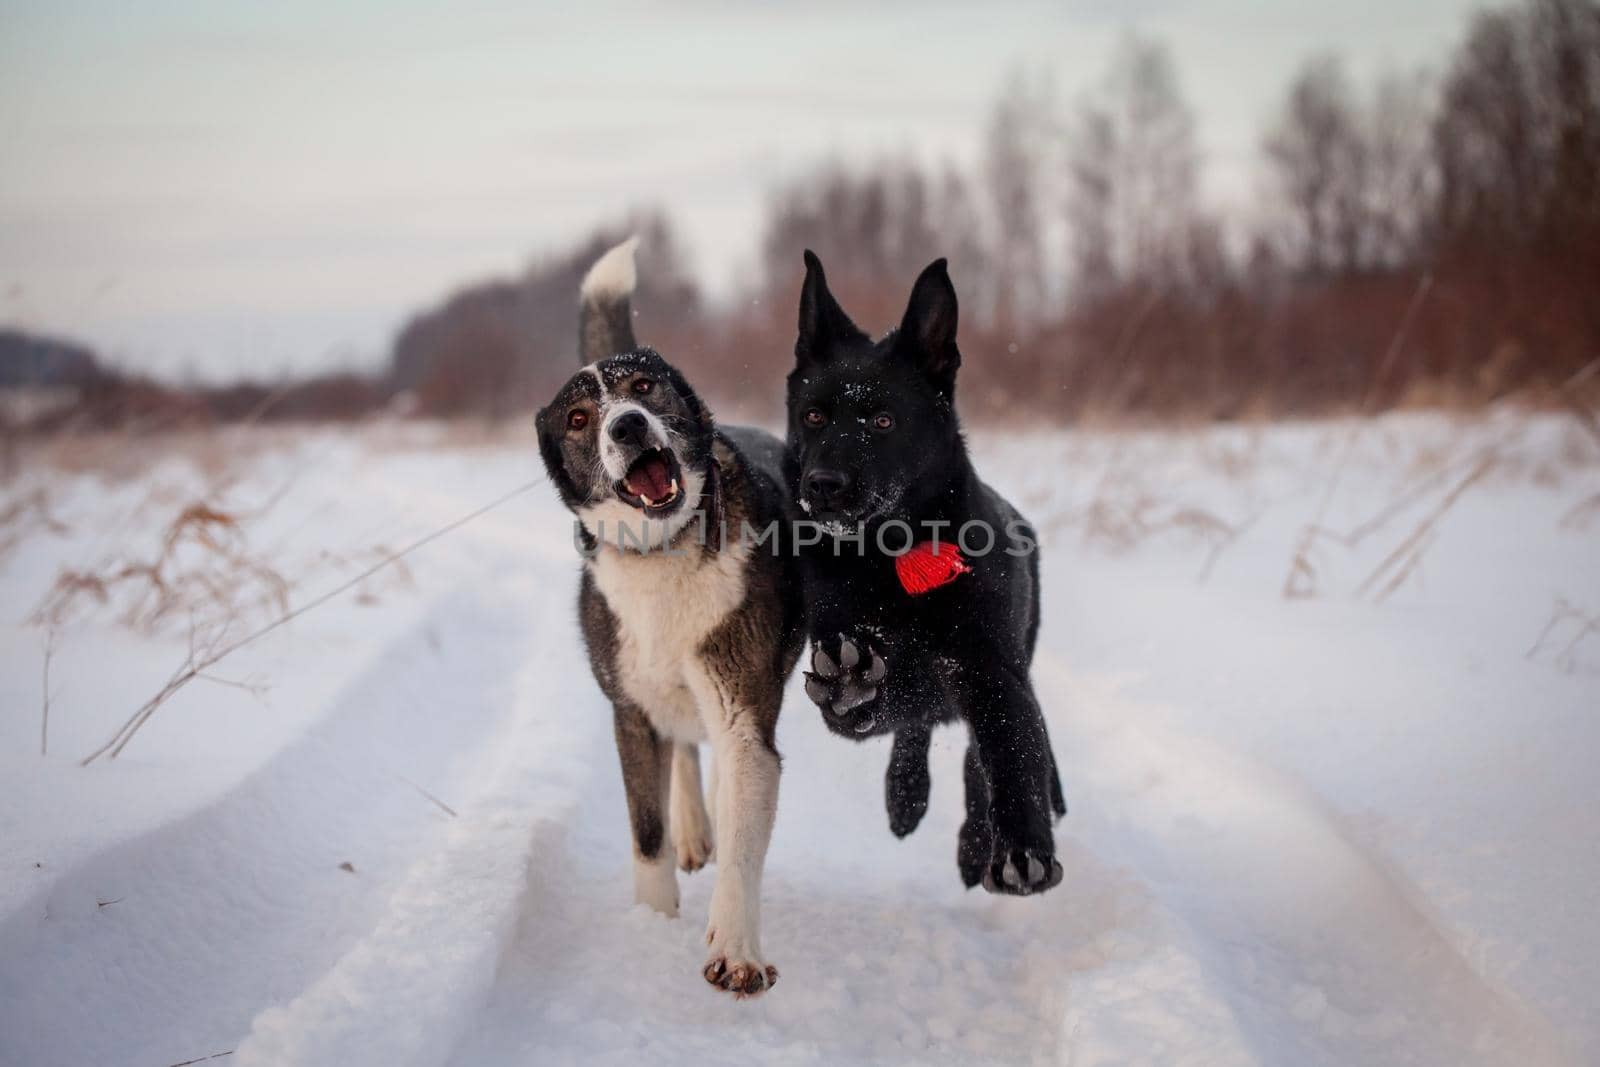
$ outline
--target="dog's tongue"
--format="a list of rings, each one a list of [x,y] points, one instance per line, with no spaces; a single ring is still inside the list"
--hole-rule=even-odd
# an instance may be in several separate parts
[[[666,460],[659,454],[651,454],[638,461],[629,471],[624,483],[630,492],[648,497],[652,501],[664,500],[670,494],[670,471]]]

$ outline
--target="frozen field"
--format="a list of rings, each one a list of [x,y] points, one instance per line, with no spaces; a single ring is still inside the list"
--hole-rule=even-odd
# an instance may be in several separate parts
[[[589,675],[572,614],[577,565],[567,515],[541,484],[212,667],[159,708],[118,757],[78,766],[183,664],[335,586],[398,547],[539,476],[531,429],[491,441],[432,426],[73,445],[26,457],[0,500],[0,1065],[28,1065],[316,1064],[709,1063],[1538,1064],[1600,1063],[1600,449],[1573,419],[1499,414],[1467,421],[1421,416],[1210,432],[974,435],[980,469],[1043,528],[1044,620],[1035,672],[1072,810],[1056,831],[1066,882],[1040,899],[999,899],[960,888],[954,861],[963,738],[936,735],[932,808],[915,836],[893,840],[880,799],[887,745],[834,739],[793,681],[777,738],[786,764],[766,883],[764,946],[783,978],[769,996],[737,1004],[698,977],[712,873],[682,876],[683,918],[672,922],[632,906],[628,834],[608,708]],[[48,675],[48,753],[40,752]]]

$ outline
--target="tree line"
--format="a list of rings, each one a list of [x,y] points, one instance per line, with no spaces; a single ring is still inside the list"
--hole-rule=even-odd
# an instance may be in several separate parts
[[[1126,37],[1091,90],[1065,103],[1039,74],[1018,70],[998,94],[984,125],[980,163],[967,169],[891,157],[854,165],[822,163],[770,193],[752,275],[728,302],[706,300],[669,214],[652,210],[601,228],[569,249],[537,259],[521,276],[466,287],[412,318],[398,334],[386,373],[376,380],[331,375],[327,405],[313,402],[319,382],[306,382],[284,412],[393,403],[427,414],[525,414],[572,372],[577,282],[598,253],[630,233],[640,233],[639,335],[679,365],[725,414],[771,418],[779,409],[774,374],[789,365],[803,247],[822,255],[836,290],[865,329],[896,323],[912,278],[931,259],[946,255],[962,301],[963,409],[977,418],[1022,417],[1061,421],[1105,414],[1218,419],[1371,410],[1406,404],[1476,406],[1514,395],[1536,401],[1600,357],[1600,7],[1591,0],[1528,0],[1518,6],[1481,12],[1439,70],[1394,72],[1362,85],[1335,54],[1311,57],[1298,72],[1261,137],[1254,175],[1257,209],[1245,218],[1211,209],[1200,191],[1204,159],[1174,59],[1159,40]],[[266,386],[236,387],[222,417],[261,403]]]
[[[817,249],[862,325],[881,329],[896,322],[910,281],[928,260],[947,255],[962,300],[963,406],[976,414],[1073,418],[1102,413],[1229,418],[1424,404],[1473,405],[1554,388],[1600,355],[1600,8],[1586,0],[1536,0],[1479,14],[1440,72],[1394,72],[1363,86],[1334,54],[1311,57],[1298,72],[1259,143],[1260,211],[1242,220],[1208,209],[1200,192],[1203,157],[1171,53],[1158,41],[1132,36],[1121,44],[1095,88],[1063,105],[1043,79],[1019,71],[999,94],[986,123],[981,164],[968,171],[891,158],[859,166],[820,165],[770,195],[753,278],[724,311],[702,300],[668,218],[658,214],[632,223],[644,229],[640,335],[654,341],[715,399],[770,416],[772,374],[791,350],[801,248]],[[427,410],[486,410],[540,396],[568,371],[574,286],[592,255],[631,227],[616,225],[565,256],[542,262],[505,292],[477,288],[412,322],[396,344],[395,371]]]

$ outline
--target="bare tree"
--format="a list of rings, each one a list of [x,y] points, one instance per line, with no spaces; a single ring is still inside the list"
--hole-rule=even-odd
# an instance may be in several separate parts
[[[1080,108],[1068,136],[1067,216],[1071,225],[1075,292],[1088,295],[1126,282],[1169,289],[1182,281],[1188,257],[1187,243],[1197,220],[1198,155],[1192,114],[1183,100],[1170,54],[1160,43],[1131,35],[1121,43],[1103,85]]]
[[[1499,242],[1509,247],[1579,243],[1600,225],[1600,8],[1589,0],[1535,0],[1523,9],[1479,15],[1446,80],[1433,136],[1440,169],[1439,227],[1446,240]]]
[[[989,257],[981,221],[970,184],[956,168],[947,165],[940,175],[934,199],[938,254],[948,258],[961,295],[963,322],[988,328],[994,325],[995,283],[987,268]]]
[[[1042,229],[1045,220],[1040,190],[1045,148],[1054,123],[1052,97],[1048,87],[1018,70],[1012,74],[993,111],[986,130],[984,170],[989,192],[994,226],[990,268],[995,282],[991,316],[1002,331],[1032,324],[1042,315],[1045,286]]]
[[[1265,140],[1266,155],[1291,217],[1284,236],[1286,258],[1307,273],[1341,273],[1357,268],[1361,260],[1360,240],[1369,155],[1342,63],[1334,56],[1320,56],[1307,63],[1291,87],[1284,112]]]
[[[1117,264],[1114,257],[1113,214],[1115,195],[1114,155],[1116,147],[1116,132],[1111,116],[1101,108],[1086,105],[1075,118],[1068,142],[1068,188],[1066,214],[1070,237],[1070,267],[1074,296],[1081,300],[1093,300],[1115,288],[1119,280]]]
[[[672,225],[662,213],[642,212],[619,224],[599,228],[580,244],[534,261],[519,277],[493,280],[462,288],[437,307],[415,315],[397,336],[391,361],[390,379],[395,388],[415,390],[423,410],[437,414],[484,413],[497,416],[518,414],[545,398],[571,371],[575,354],[572,326],[574,294],[585,271],[604,250],[630,234],[640,235],[640,287],[633,304],[650,320],[652,340],[684,329],[699,315],[700,295]]]
[[[1415,257],[1431,199],[1433,170],[1428,135],[1429,99],[1427,81],[1420,75],[1391,74],[1379,80],[1369,101],[1358,100],[1337,57],[1326,55],[1310,59],[1292,84],[1283,112],[1264,141],[1266,157],[1287,217],[1278,234],[1286,259],[1303,274],[1328,276],[1398,266]]]
[[[1367,258],[1375,265],[1392,268],[1416,262],[1421,257],[1428,221],[1437,192],[1437,174],[1429,137],[1434,105],[1432,84],[1425,74],[1392,72],[1379,79],[1363,124],[1368,144],[1365,199],[1367,214],[1365,245]]]

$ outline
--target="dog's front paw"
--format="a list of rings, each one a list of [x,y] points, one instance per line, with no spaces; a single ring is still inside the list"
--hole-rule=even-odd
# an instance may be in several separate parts
[[[714,858],[714,846],[709,825],[694,825],[687,819],[680,823],[674,823],[672,830],[675,853],[678,865],[683,871],[692,873],[701,869]]]
[[[873,704],[888,673],[888,664],[882,655],[865,640],[841,635],[832,640],[819,640],[815,643],[810,670],[805,675],[805,693],[822,709],[829,727],[841,733],[868,734],[877,723]]]
[[[779,975],[776,967],[762,961],[757,953],[751,951],[734,938],[723,944],[713,929],[707,936],[711,951],[702,972],[707,982],[718,989],[732,993],[738,999],[759,995],[776,984]]]
[[[1012,842],[1002,833],[996,830],[989,862],[982,874],[982,884],[988,892],[1015,895],[1029,895],[1044,892],[1060,884],[1064,876],[1064,869],[1054,855],[1053,843],[1026,845]]]

